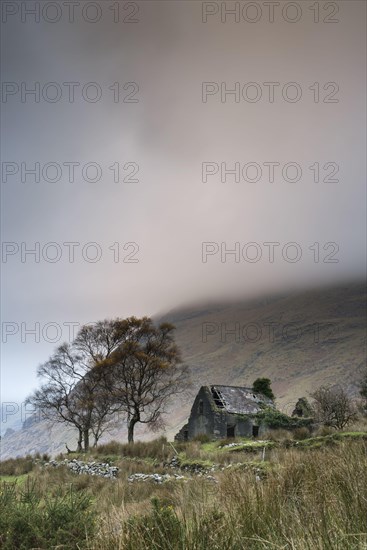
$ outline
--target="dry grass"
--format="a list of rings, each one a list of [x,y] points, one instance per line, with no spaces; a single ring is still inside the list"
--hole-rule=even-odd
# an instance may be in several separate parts
[[[322,447],[286,448],[280,445],[266,452],[266,461],[261,461],[261,454],[228,453],[218,448],[219,442],[203,443],[196,441],[178,445],[176,450],[189,461],[207,460],[233,466],[214,473],[216,481],[185,472],[185,480],[168,481],[160,485],[149,481],[129,483],[128,476],[133,473],[173,472],[162,464],[176,453],[167,442],[162,440],[127,447],[114,443],[104,447],[104,452],[119,457],[115,462],[120,468],[119,479],[112,480],[84,475],[76,476],[65,467],[53,468],[36,465],[30,474],[39,494],[49,498],[65,495],[72,488],[78,494],[85,494],[91,502],[91,509],[97,514],[96,529],[93,537],[71,548],[85,548],[92,550],[265,550],[367,550],[367,439],[349,437],[331,441],[326,438]],[[102,462],[107,457],[100,451],[96,455]],[[235,467],[232,461],[241,461],[241,465]]]
[[[155,460],[160,461],[166,460],[172,453],[173,449],[171,444],[167,442],[166,437],[161,437],[152,441],[146,442],[137,441],[133,445],[127,444],[122,444],[115,441],[112,441],[106,444],[98,446],[93,452],[97,456],[116,455],[122,457],[144,458],[153,457]]]
[[[139,488],[129,503],[125,498],[120,505],[112,505],[103,517],[102,528],[90,549],[97,550],[121,549],[131,550],[148,548],[154,550],[208,550],[219,549],[238,550],[249,549],[340,550],[367,549],[367,449],[365,441],[352,441],[321,449],[296,450],[292,449],[278,449],[272,453],[272,466],[261,480],[257,481],[253,469],[229,470],[216,474],[218,484],[202,479],[152,488]],[[154,496],[153,504],[147,509],[148,501]]]
[[[28,456],[23,458],[9,459],[4,461],[0,461],[0,476],[18,476],[29,473],[33,469],[34,465],[33,460],[31,456]]]

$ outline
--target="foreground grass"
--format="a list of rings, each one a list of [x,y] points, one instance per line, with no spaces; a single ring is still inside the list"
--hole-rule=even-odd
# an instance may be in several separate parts
[[[156,550],[267,549],[272,548],[305,550],[328,549],[367,549],[367,448],[365,442],[352,440],[330,448],[299,450],[277,450],[273,456],[272,464],[265,476],[256,477],[251,469],[232,469],[221,472],[215,485],[202,480],[175,486],[169,492],[153,499],[150,512],[134,513],[122,507],[112,507],[104,520],[104,526],[93,546],[93,550],[150,548]]]
[[[99,550],[266,550],[270,549],[311,550],[367,550],[367,434],[344,432],[286,444],[287,439],[267,448],[264,462],[260,451],[248,453],[245,448],[237,452],[219,448],[220,444],[192,442],[173,447],[163,439],[127,447],[114,443],[96,450],[93,457],[99,460],[113,460],[120,468],[120,477],[113,481],[84,475],[76,476],[65,468],[45,469],[39,464],[26,474],[21,473],[21,462],[3,464],[3,472],[13,470],[21,476],[16,484],[3,483],[0,495],[0,547],[9,550],[35,548],[49,550],[53,548]],[[169,481],[159,485],[152,482],[128,482],[131,473],[172,472],[163,464],[177,453],[184,465],[203,463],[209,468],[214,462],[218,466],[209,478],[185,472],[185,480]],[[242,446],[254,446],[251,441],[241,441]],[[29,461],[23,468],[29,469]]]

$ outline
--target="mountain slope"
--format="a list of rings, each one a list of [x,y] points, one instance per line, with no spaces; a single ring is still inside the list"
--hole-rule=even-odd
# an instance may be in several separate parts
[[[215,383],[219,384],[250,385],[256,377],[265,376],[271,379],[279,407],[284,408],[290,401],[290,406],[298,397],[306,394],[321,384],[341,383],[353,394],[356,390],[356,384],[366,360],[366,289],[360,284],[310,291],[294,295],[250,302],[218,304],[185,311],[174,311],[163,318],[172,321],[177,326],[177,340],[186,361],[192,368],[195,384]]]

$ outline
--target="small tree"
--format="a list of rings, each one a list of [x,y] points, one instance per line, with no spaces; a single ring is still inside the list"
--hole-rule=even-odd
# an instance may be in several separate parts
[[[301,398],[299,398],[292,413],[292,416],[304,417],[308,418],[313,416],[313,411],[312,407],[305,396]]]
[[[272,400],[276,399],[275,398],[274,394],[271,387],[271,383],[270,379],[266,378],[258,378],[254,381],[253,386],[252,390],[256,393],[260,393]]]
[[[320,388],[311,394],[311,396],[314,400],[313,407],[316,420],[327,426],[330,426],[340,430],[352,421],[356,419],[356,409],[351,399],[341,386],[321,386]]]

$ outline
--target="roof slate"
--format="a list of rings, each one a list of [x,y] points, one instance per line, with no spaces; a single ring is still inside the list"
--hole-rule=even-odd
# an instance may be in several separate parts
[[[228,413],[239,414],[256,414],[261,411],[261,405],[273,406],[273,402],[263,395],[254,393],[251,388],[230,386],[215,385],[210,387],[213,398],[217,406],[225,409]]]

